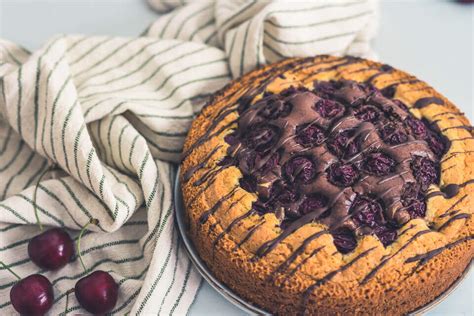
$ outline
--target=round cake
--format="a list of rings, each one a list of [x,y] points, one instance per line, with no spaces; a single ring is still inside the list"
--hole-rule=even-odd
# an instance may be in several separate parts
[[[200,256],[215,276],[243,298],[273,314],[350,314],[403,315],[422,307],[444,292],[471,264],[474,253],[474,222],[471,215],[474,208],[474,144],[473,129],[468,120],[453,104],[425,83],[406,73],[387,65],[355,57],[316,56],[318,57],[289,59],[254,71],[232,82],[213,96],[192,125],[184,147],[180,178],[190,236]]]

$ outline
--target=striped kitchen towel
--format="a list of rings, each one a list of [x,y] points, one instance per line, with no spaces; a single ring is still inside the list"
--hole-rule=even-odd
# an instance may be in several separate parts
[[[184,3],[151,0],[150,5],[161,13],[159,18],[138,38],[90,37],[75,35],[57,36],[33,53],[5,40],[0,40],[0,259],[22,276],[40,272],[51,280],[55,289],[55,303],[51,311],[52,316],[64,312],[67,292],[85,274],[77,259],[57,272],[42,271],[27,258],[27,242],[40,231],[35,224],[34,206],[36,202],[41,222],[45,225],[66,227],[75,239],[79,229],[93,217],[100,221],[82,240],[83,259],[88,268],[109,271],[120,285],[120,295],[113,314],[185,314],[194,300],[201,279],[184,252],[174,226],[172,189],[176,167],[188,127],[208,96],[231,80],[259,66],[287,57],[323,54],[347,54],[370,57],[370,40],[374,35],[375,3],[371,0],[350,1],[320,0],[308,2],[268,2],[243,0],[210,2],[196,1]],[[0,267],[0,315],[14,314],[8,293],[16,280]],[[84,313],[72,294],[67,313]],[[39,177],[45,170],[47,175],[38,183]],[[33,199],[36,185],[38,197]]]

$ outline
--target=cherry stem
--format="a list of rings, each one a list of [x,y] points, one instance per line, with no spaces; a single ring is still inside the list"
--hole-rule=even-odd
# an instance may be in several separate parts
[[[91,218],[89,222],[82,228],[79,234],[79,235],[77,243],[77,253],[79,257],[80,262],[85,272],[89,271],[88,270],[85,265],[82,258],[81,247],[80,245],[82,237],[87,228],[90,224],[97,225],[99,221],[97,219],[93,218]]]
[[[69,294],[74,291],[71,289],[67,291],[66,294],[66,299],[65,308],[64,315],[67,315],[68,310],[69,298]]]
[[[54,168],[55,165],[53,164],[44,170],[41,174],[35,187],[33,197],[33,201],[34,211],[36,219],[36,221],[40,229],[40,231],[43,231],[43,227],[41,222],[39,218],[38,212],[37,201],[37,194],[38,188],[42,179],[46,174],[49,171]]]
[[[4,263],[5,262],[0,261],[0,265],[1,265],[10,272],[19,280],[21,280],[21,277],[17,274],[9,267]]]

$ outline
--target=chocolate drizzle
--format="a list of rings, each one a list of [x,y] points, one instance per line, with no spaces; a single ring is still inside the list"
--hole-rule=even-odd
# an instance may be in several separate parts
[[[358,261],[363,258],[367,256],[371,251],[375,249],[375,247],[373,247],[361,253],[349,262],[336,270],[332,271],[327,274],[322,278],[318,280],[313,284],[306,289],[303,295],[303,304],[301,305],[303,308],[303,315],[304,313],[304,309],[311,293],[318,287],[329,281],[336,275],[341,272],[345,271]]]
[[[400,101],[388,99],[372,85],[343,81],[315,82],[313,91],[303,87],[291,87],[276,94],[267,93],[258,101],[253,104],[247,101],[241,109],[236,129],[229,136],[228,161],[232,160],[244,175],[244,189],[257,195],[258,199],[252,207],[259,214],[273,212],[281,222],[282,232],[275,238],[266,242],[256,251],[255,260],[265,256],[287,237],[306,224],[317,221],[327,225],[334,236],[336,246],[344,253],[356,247],[355,236],[374,233],[386,246],[396,238],[398,228],[412,218],[424,216],[426,208],[424,197],[428,185],[439,181],[439,155],[446,150],[446,144],[431,126],[413,117]],[[386,73],[391,71],[391,67],[386,67]]]
[[[420,109],[425,107],[431,104],[444,105],[444,101],[442,99],[435,97],[425,97],[416,101],[414,105],[414,108]]]
[[[412,236],[403,246],[392,255],[391,255],[384,259],[374,268],[360,281],[361,286],[362,285],[366,283],[375,276],[377,272],[387,264],[390,259],[391,259],[407,247],[419,237],[425,234],[432,232],[431,230],[421,230],[423,231],[419,231]]]

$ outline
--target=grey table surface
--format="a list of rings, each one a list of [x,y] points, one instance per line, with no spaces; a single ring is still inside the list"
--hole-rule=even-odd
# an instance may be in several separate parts
[[[472,122],[474,118],[473,92],[474,88],[474,6],[462,5],[449,1],[425,0],[381,0],[379,33],[373,44],[380,60],[391,65],[409,72],[426,81],[451,100],[466,113]],[[153,21],[157,18],[157,14],[151,11],[142,0],[0,0],[0,37],[16,42],[31,50],[38,48],[48,38],[59,33],[78,33],[94,35],[137,36]],[[472,272],[451,295],[427,315],[474,315],[474,277]],[[204,282],[190,310],[190,315],[243,315],[242,311],[229,303]]]

